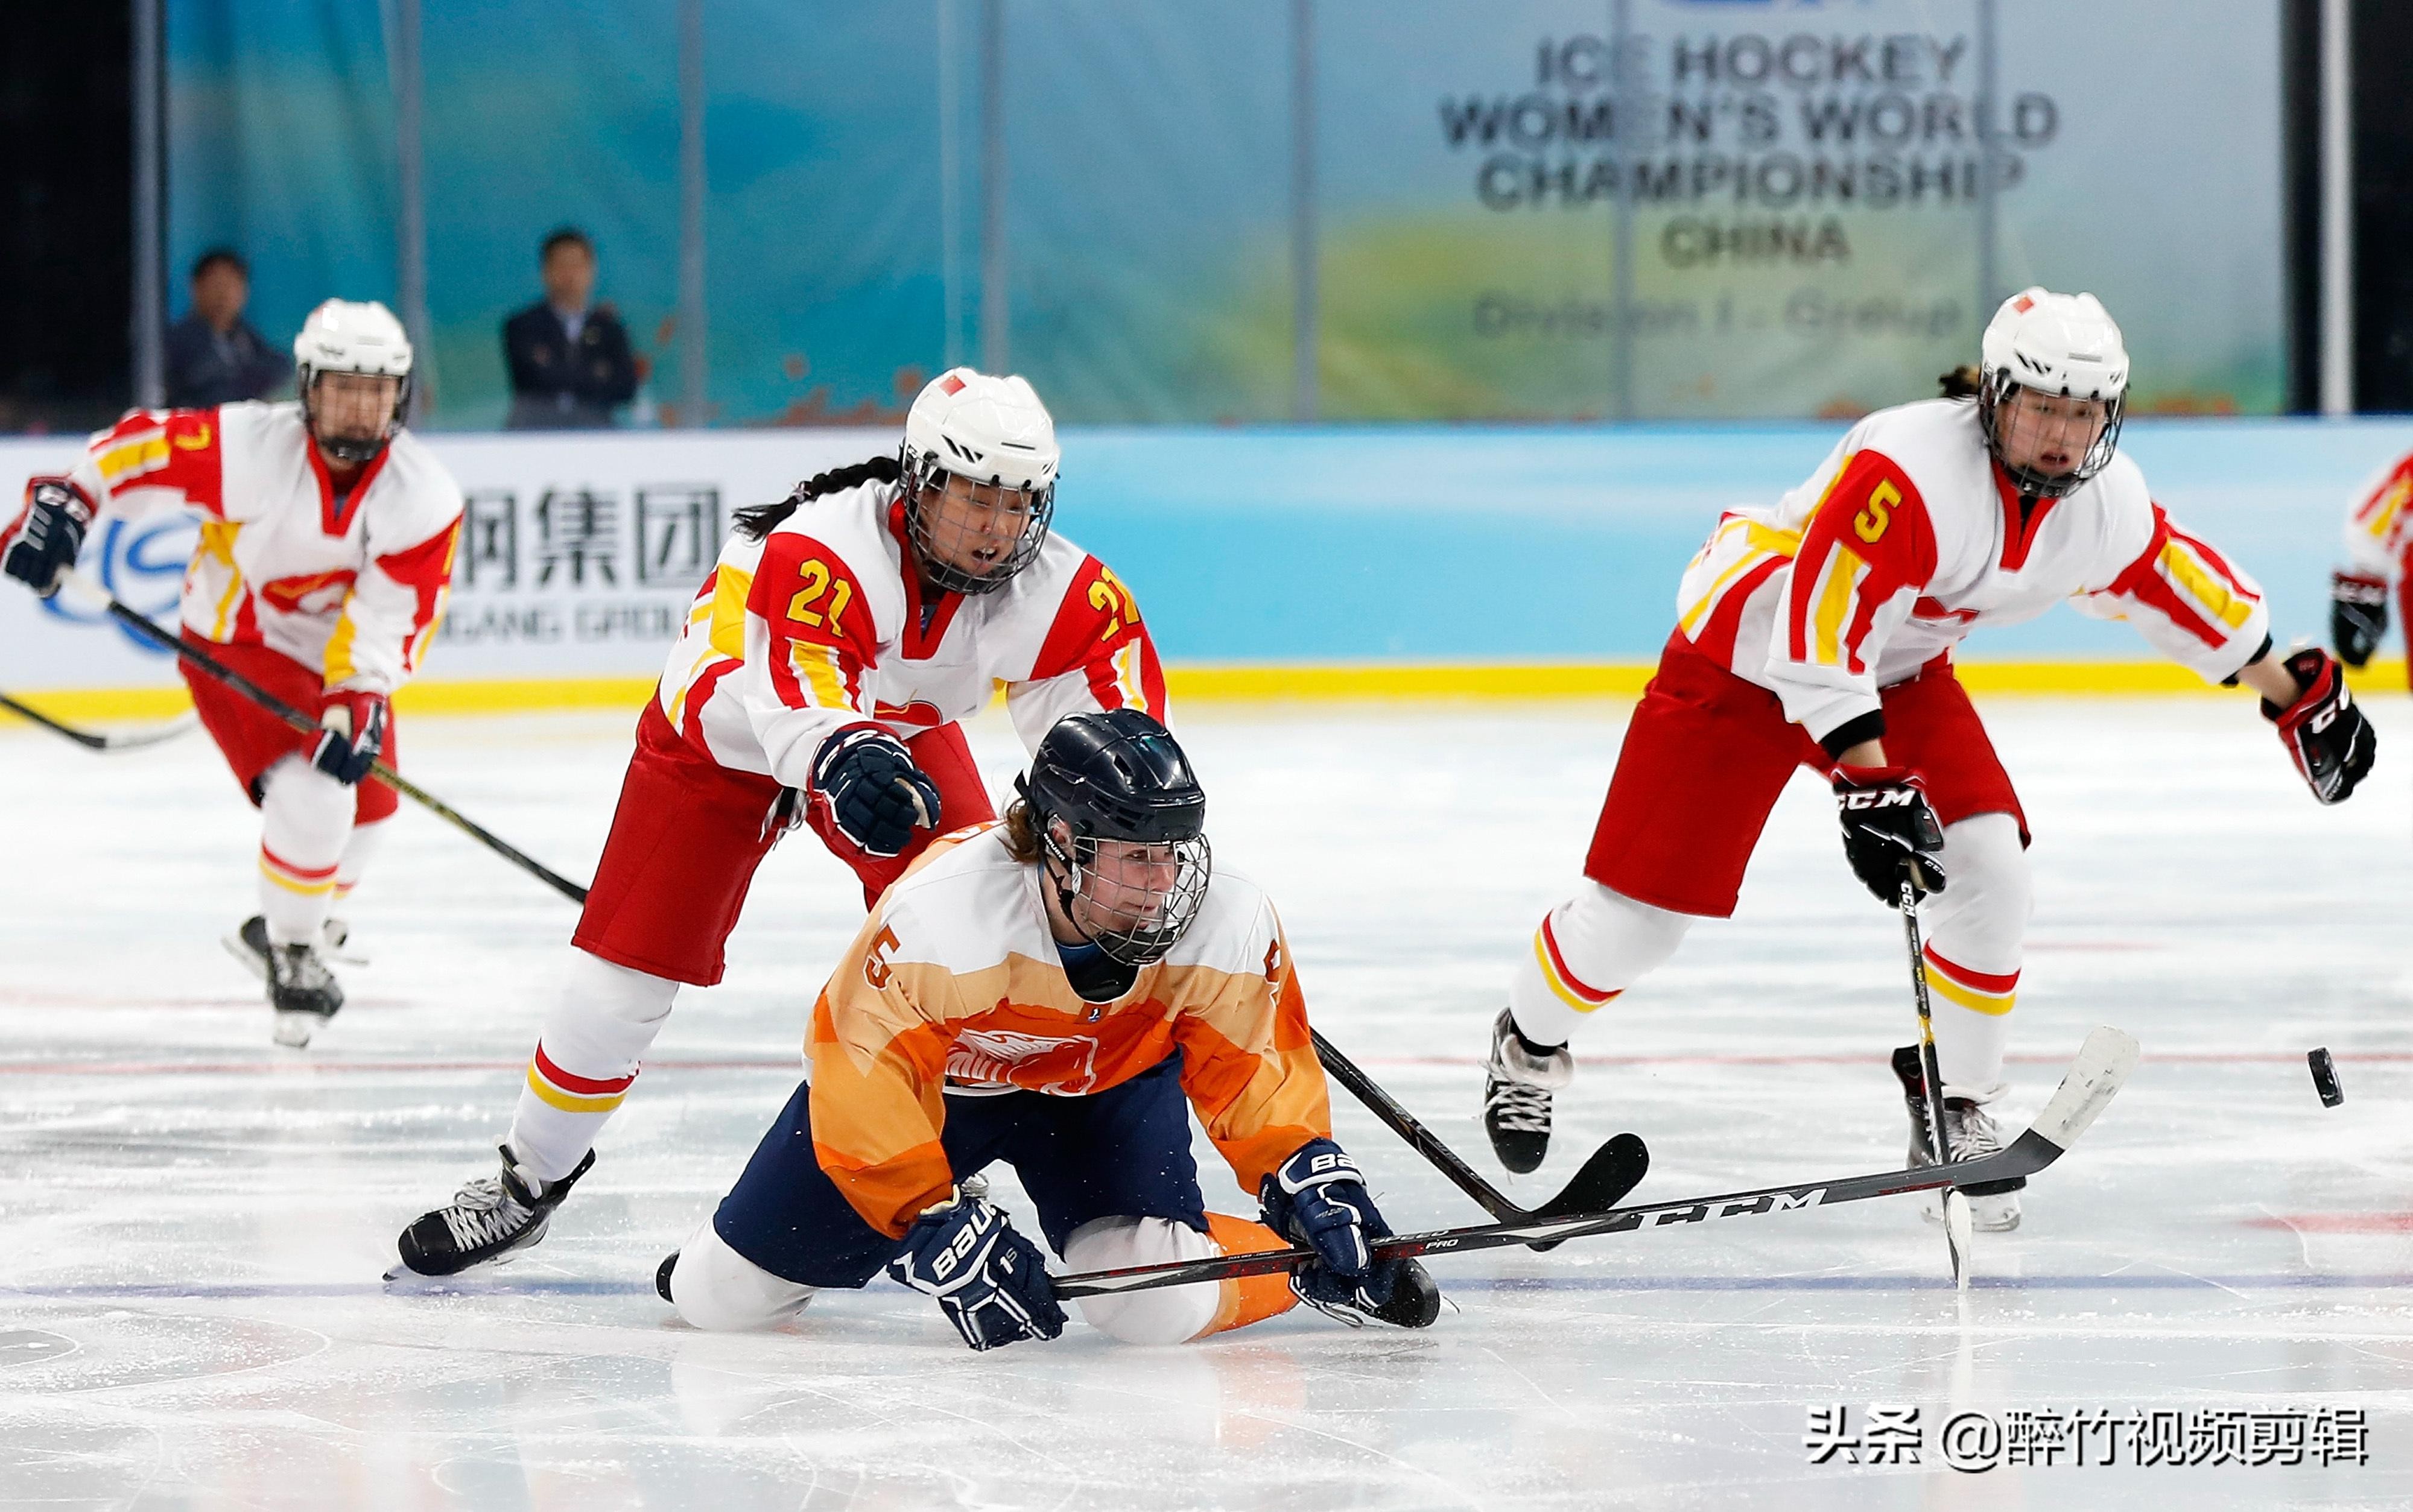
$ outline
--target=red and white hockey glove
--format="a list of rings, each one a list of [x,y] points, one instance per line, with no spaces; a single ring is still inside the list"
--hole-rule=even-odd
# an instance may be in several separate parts
[[[2384,578],[2340,570],[2332,573],[2332,633],[2333,645],[2339,658],[2351,668],[2361,668],[2370,660],[2386,633],[2389,622],[2389,585]]]
[[[28,480],[23,506],[0,533],[0,573],[24,582],[46,599],[57,592],[60,577],[75,565],[95,513],[89,499],[69,480],[57,477],[38,477]]]
[[[1906,767],[1836,767],[1832,779],[1847,858],[1854,872],[1880,903],[1899,907],[1905,868],[1920,893],[1943,891],[1947,878],[1939,857],[1944,839],[1939,822],[1926,797],[1922,778]]]
[[[2332,804],[2345,800],[2371,770],[2376,755],[2376,733],[2347,690],[2338,660],[2317,649],[2308,649],[2290,655],[2284,664],[2303,690],[2295,702],[2284,711],[2266,699],[2259,702],[2263,716],[2273,722],[2297,768],[2320,803]]]
[[[330,694],[320,721],[321,730],[311,756],[312,765],[348,786],[365,779],[382,750],[389,714],[388,698],[382,694],[355,690],[339,690]]]

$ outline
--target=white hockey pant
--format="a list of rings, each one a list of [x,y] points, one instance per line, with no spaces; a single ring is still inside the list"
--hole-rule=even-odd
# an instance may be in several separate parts
[[[2006,1089],[2002,1070],[2025,931],[2034,907],[2031,873],[2014,818],[1987,813],[1946,826],[1943,857],[1948,886],[1923,909],[1927,970],[1940,1067],[1948,1094],[1990,1102]],[[1545,1046],[1567,1043],[1586,1019],[1671,957],[1695,917],[1647,905],[1586,879],[1572,897],[1549,913],[1520,961],[1509,991],[1512,1017],[1524,1037]]]
[[[643,1059],[670,1013],[680,983],[608,962],[583,950],[573,949],[559,1000],[546,1019],[517,1104],[508,1143],[520,1164],[540,1180],[555,1181],[574,1169],[634,1083]]]

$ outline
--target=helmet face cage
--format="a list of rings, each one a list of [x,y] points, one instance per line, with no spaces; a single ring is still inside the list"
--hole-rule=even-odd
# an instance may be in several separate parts
[[[1204,833],[1168,841],[1100,839],[1072,818],[1039,813],[1047,868],[1055,874],[1058,901],[1068,919],[1109,959],[1124,965],[1143,966],[1164,957],[1194,920],[1204,903],[1211,873],[1211,848]],[[1056,830],[1059,822],[1071,831],[1069,844]]]
[[[315,403],[315,386],[322,373],[307,363],[297,366],[297,386],[307,429],[318,446],[339,462],[358,465],[373,462],[401,427],[411,399],[412,374],[350,374],[365,377],[399,377],[394,404],[378,434],[373,437],[326,434],[319,427]]]
[[[940,591],[976,595],[998,590],[1035,560],[1048,537],[1055,488],[1052,481],[1035,491],[1004,484],[994,477],[985,483],[971,479],[976,505],[1001,509],[1019,502],[1026,511],[1023,527],[1012,550],[986,573],[970,571],[955,564],[987,542],[968,538],[971,533],[935,518],[944,511],[940,496],[953,476],[931,455],[908,444],[900,450],[899,462],[909,536],[925,579]]]
[[[2105,401],[2106,414],[2100,431],[2074,468],[2063,474],[2049,474],[2028,465],[2014,465],[2008,459],[2004,426],[2016,423],[2020,410],[2009,403],[2022,387],[2043,395],[2050,391],[2021,384],[2007,368],[1992,368],[1983,374],[1977,399],[1980,423],[1994,459],[2023,497],[2058,498],[2068,494],[2106,468],[2114,455],[2124,413],[2124,393]],[[2075,398],[2065,391],[2057,397]]]

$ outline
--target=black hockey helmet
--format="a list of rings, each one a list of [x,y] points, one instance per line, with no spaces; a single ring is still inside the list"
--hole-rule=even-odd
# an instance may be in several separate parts
[[[1211,853],[1204,831],[1206,805],[1204,791],[1177,741],[1159,721],[1139,710],[1069,714],[1052,727],[1040,744],[1028,777],[1017,782],[1066,917],[1112,960],[1135,966],[1162,958],[1193,920],[1203,904],[1211,870]]]

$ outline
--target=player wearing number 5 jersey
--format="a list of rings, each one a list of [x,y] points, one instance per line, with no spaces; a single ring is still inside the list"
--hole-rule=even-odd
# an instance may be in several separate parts
[[[1629,725],[1577,892],[1542,919],[1494,1029],[1484,1116],[1497,1154],[1512,1170],[1532,1170],[1547,1147],[1551,1094],[1572,1078],[1571,1035],[1675,950],[1694,917],[1728,916],[1767,816],[1794,769],[1806,765],[1833,783],[1850,866],[1880,901],[1897,904],[1905,873],[1928,893],[1925,969],[1953,1155],[1982,1153],[2000,1138],[1984,1108],[2006,1091],[2002,1069],[2031,904],[2026,826],[2018,797],[1952,668],[1953,648],[1975,627],[2031,620],[2065,600],[2089,615],[2127,620],[2157,651],[2213,682],[2249,685],[2319,800],[2343,800],[2372,763],[2373,735],[2331,658],[2317,650],[2274,658],[2261,591],[2218,551],[2171,521],[2116,443],[2129,367],[2118,330],[2095,298],[2029,289],[2006,302],[1984,332],[1981,369],[1947,379],[1947,398],[1880,411],[1853,427],[1813,477],[1771,507],[1725,514],[1681,580],[1677,628]],[[1913,1114],[1915,1162],[1928,1157],[1917,1054],[1896,1060]],[[2016,1191],[1971,1192],[1981,1227],[2017,1224]]]
[[[780,504],[746,510],[701,590],[637,730],[637,745],[584,914],[562,995],[543,1025],[506,1143],[501,1178],[472,1182],[453,1203],[416,1221],[399,1240],[404,1262],[422,1273],[446,1274],[540,1238],[548,1216],[591,1161],[594,1138],[629,1092],[682,983],[714,984],[754,872],[783,831],[807,825],[860,876],[868,904],[941,832],[995,817],[957,722],[980,711],[1002,683],[1012,719],[1031,747],[1065,713],[1130,708],[1162,714],[1163,675],[1132,595],[1111,570],[1049,528],[1059,454],[1050,418],[1026,380],[955,369],[925,387],[910,410],[900,453],[819,475]]]
[[[414,673],[436,631],[449,590],[463,496],[445,468],[404,426],[414,355],[401,324],[380,304],[329,301],[310,314],[295,345],[299,402],[132,413],[94,438],[67,476],[30,479],[23,511],[0,528],[0,570],[51,595],[96,521],[185,507],[200,515],[200,546],[185,573],[180,614],[185,641],[321,722],[316,733],[300,734],[243,696],[180,662],[200,719],[260,817],[259,914],[241,924],[227,944],[265,978],[278,1043],[299,1047],[343,1005],[343,992],[319,954],[332,901],[358,881],[398,799],[369,774],[373,761],[395,759],[390,696]]]

